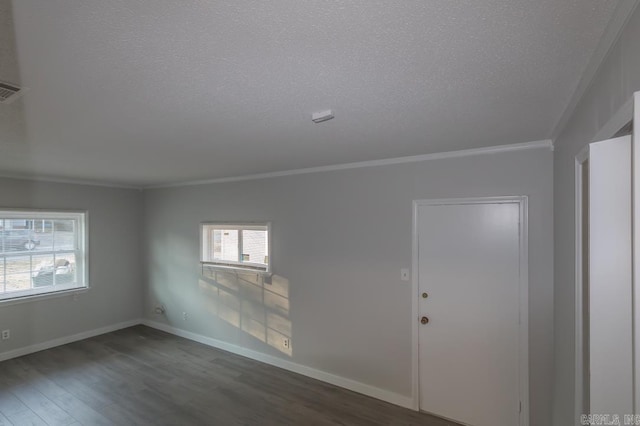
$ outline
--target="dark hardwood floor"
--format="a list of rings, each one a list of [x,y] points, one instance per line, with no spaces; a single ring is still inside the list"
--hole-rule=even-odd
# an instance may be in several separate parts
[[[377,400],[315,380],[142,326],[137,326],[0,363],[0,425],[106,425],[110,424],[201,425],[410,425],[443,426],[454,424]]]

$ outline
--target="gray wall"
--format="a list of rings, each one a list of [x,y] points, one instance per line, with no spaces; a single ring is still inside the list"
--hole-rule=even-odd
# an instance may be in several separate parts
[[[173,326],[286,359],[290,355],[269,345],[269,339],[291,334],[292,361],[408,396],[411,392],[411,283],[400,281],[400,270],[411,264],[412,199],[522,195],[530,196],[530,352],[532,425],[547,426],[551,420],[553,316],[552,152],[545,149],[525,151],[229,183],[145,191],[145,203],[147,284],[145,316],[153,320],[164,320],[151,312],[156,301],[167,305],[167,322]],[[198,262],[198,226],[201,220],[272,221],[274,281],[271,285],[221,274],[217,277],[201,277]]]
[[[556,142],[554,165],[555,180],[554,184],[555,256],[555,325],[555,373],[554,396],[554,425],[561,426],[576,424],[573,418],[574,406],[574,269],[575,265],[574,252],[574,159],[584,146],[589,143],[599,130],[640,87],[640,8],[637,8],[617,43],[613,47],[590,88],[581,101],[572,117]]]
[[[88,186],[37,182],[0,178],[0,207],[52,209],[68,209],[89,210],[89,244],[90,248],[89,271],[90,290],[79,295],[77,302],[70,295],[18,304],[0,306],[0,328],[12,330],[11,340],[0,342],[0,353],[126,321],[139,318],[142,305],[142,294],[140,257],[141,247],[139,236],[142,198],[139,191]]]

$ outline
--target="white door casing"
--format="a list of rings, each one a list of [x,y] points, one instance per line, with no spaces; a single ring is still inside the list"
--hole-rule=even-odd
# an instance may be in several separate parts
[[[614,279],[614,291],[617,295],[609,294],[601,287],[594,292],[603,291],[605,298],[598,306],[597,317],[608,317],[605,312],[613,306],[604,306],[614,299],[622,303],[622,317],[618,315],[619,325],[611,324],[610,319],[604,319],[614,333],[608,337],[602,323],[597,324],[596,333],[604,334],[604,339],[596,337],[596,342],[613,338],[621,332],[625,337],[620,339],[622,346],[613,345],[617,348],[615,355],[616,362],[611,364],[615,375],[624,371],[626,376],[617,389],[625,389],[626,395],[617,401],[624,405],[625,414],[640,413],[640,316],[637,310],[640,305],[640,292],[637,285],[640,267],[640,151],[637,144],[640,138],[640,92],[636,92],[601,128],[592,140],[593,144],[588,145],[576,156],[575,167],[575,265],[575,396],[574,425],[582,425],[581,414],[596,413],[593,408],[588,406],[593,396],[597,399],[608,398],[610,393],[598,390],[594,396],[589,394],[590,384],[588,358],[591,347],[589,337],[592,331],[582,320],[590,315],[587,297],[583,297],[583,291],[592,292],[586,283],[591,266],[587,255],[593,258],[593,253],[583,254],[583,246],[591,241],[585,238],[583,228],[593,224],[584,223],[583,205],[590,202],[590,194],[582,195],[589,183],[582,180],[593,178],[601,181],[595,186],[600,189],[600,200],[609,196],[625,216],[624,220],[615,224],[603,222],[611,212],[604,210],[595,216],[601,218],[596,226],[605,239],[597,244],[608,244],[606,238],[615,233],[623,238],[614,245],[623,259],[632,256],[631,264],[624,264],[609,277]],[[607,161],[596,160],[596,175],[589,166],[587,175],[583,175],[583,166],[591,161],[593,146],[597,146],[595,153],[607,157]],[[621,133],[622,128],[627,128],[631,120],[632,137],[623,137],[627,142],[617,146],[615,141],[622,138],[609,139]],[[596,375],[606,375],[606,364],[596,362]],[[633,394],[632,409],[629,409],[628,394]],[[607,263],[600,260],[596,268],[601,269]],[[600,400],[595,408],[602,410],[604,401]],[[629,318],[629,304],[623,301],[631,301],[631,322]],[[594,206],[598,207],[601,203],[596,195]],[[628,235],[632,235],[632,244],[629,248]],[[628,329],[631,323],[632,337],[628,336]],[[633,383],[630,391],[628,383],[630,377]],[[606,356],[599,356],[601,361],[606,362]],[[613,151],[608,152],[607,146],[613,147]],[[596,246],[596,255],[601,248]],[[620,226],[627,229],[620,232]],[[600,250],[606,253],[616,251]],[[632,355],[629,362],[629,349]],[[601,384],[593,383],[597,388]],[[606,171],[598,173],[598,169]]]
[[[640,283],[638,278],[640,275],[640,144],[640,111],[640,91],[634,93],[633,100],[633,123],[632,150],[633,160],[632,165],[633,187],[632,200],[633,198],[633,247],[632,251],[633,255],[633,284],[632,288],[634,305],[633,316],[634,314],[634,378],[634,413],[640,413],[640,313],[637,311],[640,306]]]

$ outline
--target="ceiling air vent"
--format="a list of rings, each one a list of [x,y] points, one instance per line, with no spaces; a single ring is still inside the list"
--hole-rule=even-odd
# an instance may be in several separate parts
[[[16,99],[21,95],[23,91],[21,88],[11,84],[0,82],[0,104],[8,104],[12,102]]]

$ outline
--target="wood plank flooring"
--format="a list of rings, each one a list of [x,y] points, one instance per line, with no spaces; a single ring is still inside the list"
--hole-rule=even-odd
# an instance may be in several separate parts
[[[0,363],[0,425],[275,425],[401,425],[458,426],[453,423],[399,407],[315,380],[142,326],[137,326]]]

